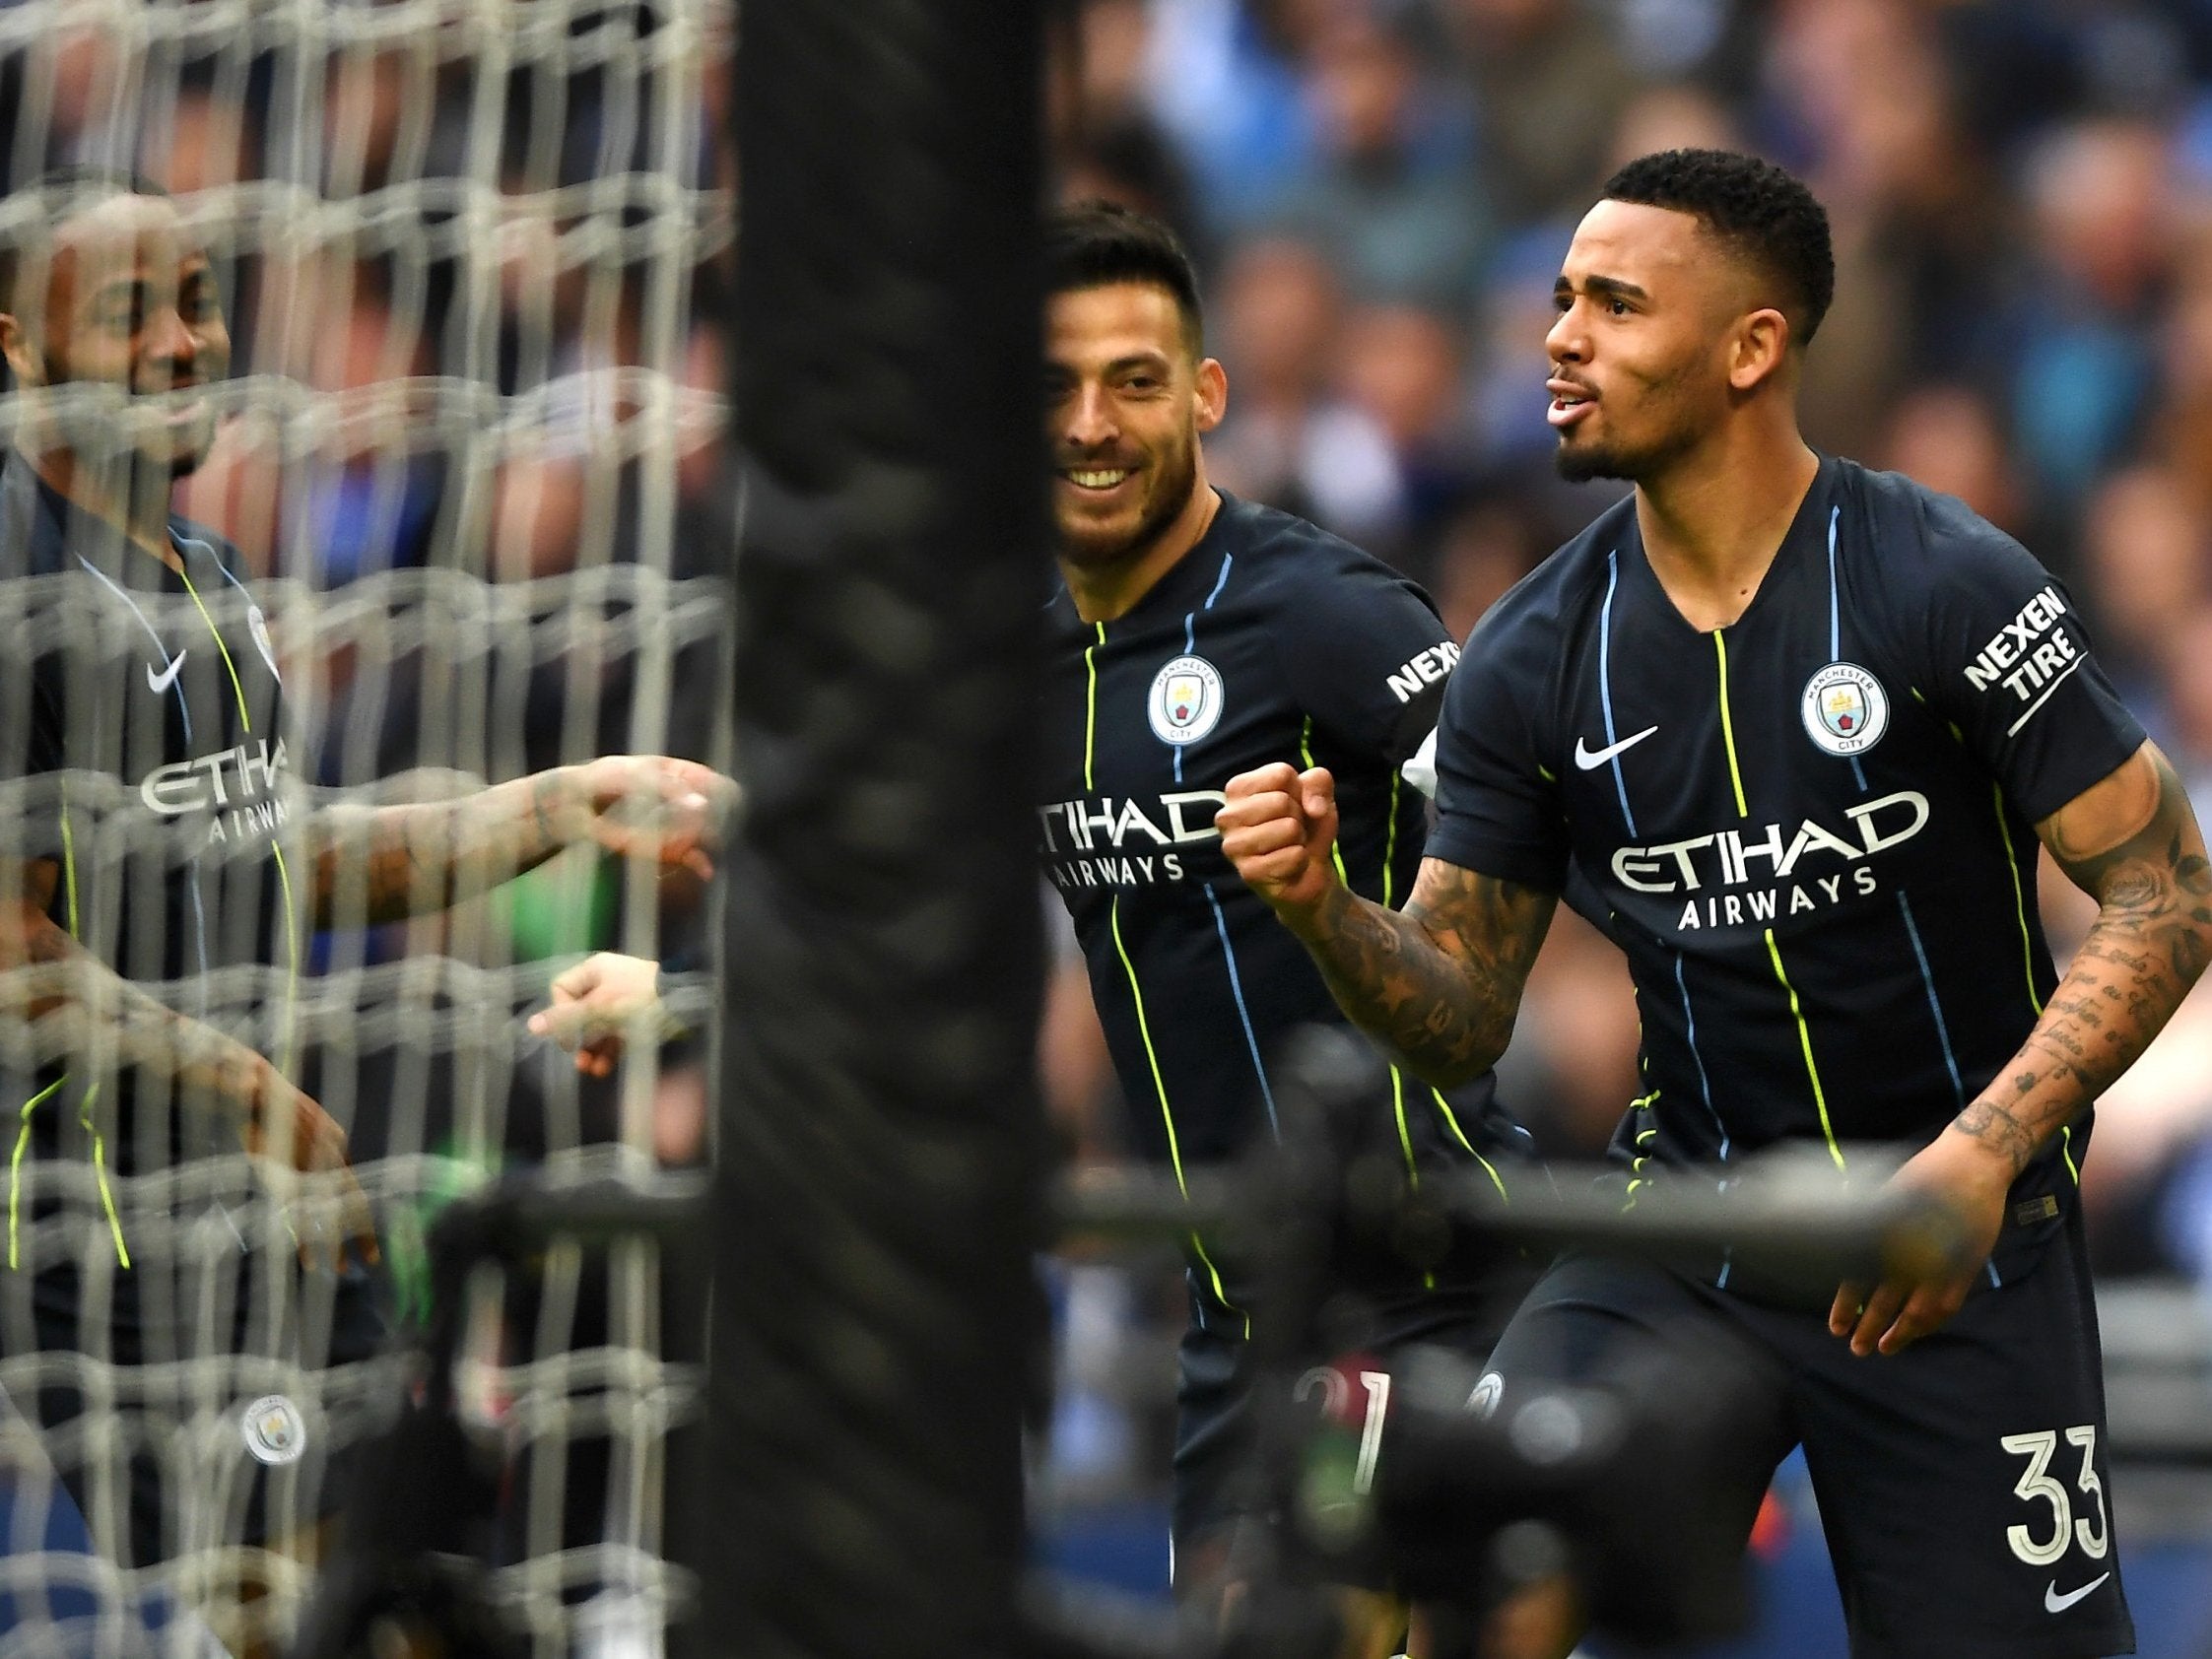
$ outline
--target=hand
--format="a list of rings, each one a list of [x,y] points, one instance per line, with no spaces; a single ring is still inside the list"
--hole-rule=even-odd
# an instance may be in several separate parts
[[[588,814],[587,837],[617,854],[648,853],[665,869],[682,867],[704,881],[712,878],[711,851],[719,846],[722,830],[737,802],[736,783],[702,763],[662,756],[622,756],[602,758],[575,768]]]
[[[1935,1141],[1902,1165],[1889,1184],[1932,1194],[1956,1212],[1964,1228],[1970,1251],[1943,1267],[1920,1275],[1896,1267],[1870,1292],[1848,1282],[1840,1288],[1828,1321],[1833,1335],[1849,1337],[1853,1355],[1893,1355],[1939,1328],[1957,1312],[1984,1266],[2001,1230],[2009,1191],[2017,1170],[2010,1157],[1979,1141],[1947,1128]]]
[[[342,1272],[349,1258],[366,1267],[380,1261],[370,1205],[349,1163],[345,1131],[310,1097],[263,1061],[240,1132],[245,1151],[253,1158],[271,1160],[281,1167],[301,1175],[334,1177],[338,1192],[339,1228],[329,1245],[331,1265]],[[302,1265],[311,1265],[322,1241],[324,1224],[316,1218],[311,1236],[298,1239]]]
[[[1299,772],[1283,762],[1233,777],[1225,790],[1227,800],[1214,821],[1223,837],[1223,851],[1247,885],[1285,917],[1312,910],[1338,882],[1331,855],[1339,823],[1332,776],[1324,767]]]
[[[572,966],[552,981],[550,1006],[529,1017],[528,1030],[551,1039],[574,1055],[577,1071],[601,1079],[611,1074],[624,1051],[630,1028],[644,1018],[667,1024],[657,993],[658,963],[615,953],[599,953]]]

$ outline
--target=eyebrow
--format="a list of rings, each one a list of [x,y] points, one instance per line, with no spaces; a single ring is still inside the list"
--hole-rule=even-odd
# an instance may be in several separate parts
[[[110,279],[94,290],[89,302],[94,305],[110,303],[127,297],[135,301],[162,285],[155,279],[134,274]],[[174,291],[180,300],[214,285],[214,273],[211,265],[203,260],[179,272]]]
[[[1592,275],[1584,279],[1581,286],[1584,292],[1599,296],[1620,298],[1641,301],[1649,300],[1649,293],[1641,287],[1622,279],[1600,275]],[[1575,289],[1564,272],[1555,283],[1554,297],[1574,293]]]
[[[1173,360],[1165,353],[1147,352],[1118,357],[1105,365],[1101,372],[1107,375],[1119,374],[1136,369],[1172,369]],[[1063,362],[1047,361],[1048,370],[1068,372],[1068,365]]]

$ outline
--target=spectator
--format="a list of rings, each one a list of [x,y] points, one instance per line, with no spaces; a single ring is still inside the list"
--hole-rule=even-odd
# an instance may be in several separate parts
[[[1461,370],[1463,350],[1455,328],[1439,312],[1405,302],[1358,306],[1345,320],[1338,349],[1338,383],[1349,403],[1372,419],[1388,441],[1399,477],[1402,506],[1399,542],[1409,556],[1417,559],[1433,545],[1444,521],[1469,494],[1474,475]]]
[[[1399,299],[1459,309],[1470,299],[1489,240],[1483,177],[1473,169],[1467,114],[1441,87],[1426,83],[1406,34],[1357,13],[1324,30],[1314,45],[1309,84],[1317,111],[1318,153],[1305,181],[1288,195],[1281,221],[1325,251],[1344,283],[1358,298]]]
[[[1207,444],[1209,468],[1216,481],[1234,493],[1274,504],[1364,544],[1396,536],[1403,523],[1404,484],[1387,436],[1374,418],[1329,394],[1343,303],[1334,271],[1320,251],[1300,241],[1274,238],[1247,242],[1235,254],[1224,276],[1214,311],[1219,354],[1230,370],[1229,417]]]
[[[2175,629],[2206,600],[2208,540],[2204,513],[2170,470],[2141,464],[2111,476],[2092,495],[2083,517],[2086,591],[2083,597],[2096,622],[2099,656],[2152,732],[2163,739],[2167,723],[2167,665],[2174,661]]]
[[[2033,541],[2024,521],[2022,495],[1997,419],[1987,400],[1970,387],[1932,382],[1908,391],[1893,408],[1879,465],[1908,475],[1930,488],[1957,497],[1974,511],[2016,537]]]
[[[2031,288],[2035,298],[2014,382],[2015,422],[2028,469],[2061,501],[2076,500],[2133,434],[2152,388],[2151,322],[2170,248],[2165,145],[2159,132],[2140,120],[2093,120],[2067,125],[2040,145],[2025,180],[2037,233],[2038,268]]]
[[[1617,113],[1637,89],[1638,76],[1602,11],[1577,0],[1441,0],[1481,111],[1481,133],[1486,176],[1492,181],[1500,216],[1516,228],[1579,211],[1605,175],[1605,163]]]

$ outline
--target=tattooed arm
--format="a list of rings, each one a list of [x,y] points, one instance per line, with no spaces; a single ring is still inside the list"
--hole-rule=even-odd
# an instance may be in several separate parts
[[[302,1172],[346,1170],[346,1135],[314,1099],[290,1083],[266,1057],[215,1028],[179,1013],[121,976],[84,948],[47,914],[59,870],[52,860],[0,861],[0,1015],[34,1026],[44,1046],[65,1056],[111,1054],[117,1063],[169,1079],[181,1093],[212,1101],[229,1114],[248,1152],[278,1160]],[[375,1259],[376,1249],[366,1202],[349,1174],[342,1193],[348,1239],[363,1261]]]
[[[1336,879],[1330,856],[1338,826],[1332,777],[1324,768],[1300,773],[1281,763],[1231,780],[1218,821],[1227,856],[1310,952],[1341,1008],[1395,1062],[1429,1083],[1446,1088],[1488,1071],[1507,1047],[1529,970],[1556,907],[1556,894],[1481,875],[1436,859],[1426,859],[1404,911],[1394,911],[1354,895]]]
[[[588,841],[618,853],[646,852],[665,866],[683,866],[704,879],[712,874],[707,849],[734,799],[735,785],[705,766],[663,757],[609,757],[583,765],[554,768],[453,800],[390,806],[335,806],[316,813],[308,825],[314,917],[317,927],[345,922],[378,924],[450,908],[543,863],[570,845]]]
[[[2128,1069],[2158,1033],[2212,958],[2212,867],[2184,789],[2163,755],[2148,742],[2121,768],[2037,827],[2062,873],[2099,902],[2099,915],[2018,1057],[1953,1124],[1954,1132],[1982,1141],[2019,1172],[2054,1133]]]
[[[1852,1337],[1853,1351],[1893,1353],[1941,1324],[1957,1308],[2001,1228],[2008,1190],[2039,1151],[2127,1069],[2158,1034],[2212,957],[2212,873],[2199,828],[2178,778],[2156,746],[2146,743],[2118,769],[2037,826],[2060,870],[2100,903],[2097,919],[2019,1053],[1932,1144],[1904,1167],[1898,1179],[1944,1193],[1959,1202],[1983,1247],[1965,1276],[1936,1285],[1884,1284],[1868,1295],[1846,1284],[1832,1308],[1831,1329]]]

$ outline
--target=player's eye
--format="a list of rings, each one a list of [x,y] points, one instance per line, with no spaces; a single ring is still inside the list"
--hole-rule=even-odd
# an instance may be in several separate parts
[[[1614,297],[1607,301],[1607,307],[1610,314],[1616,317],[1624,317],[1631,314],[1633,308],[1627,300],[1618,297]]]

